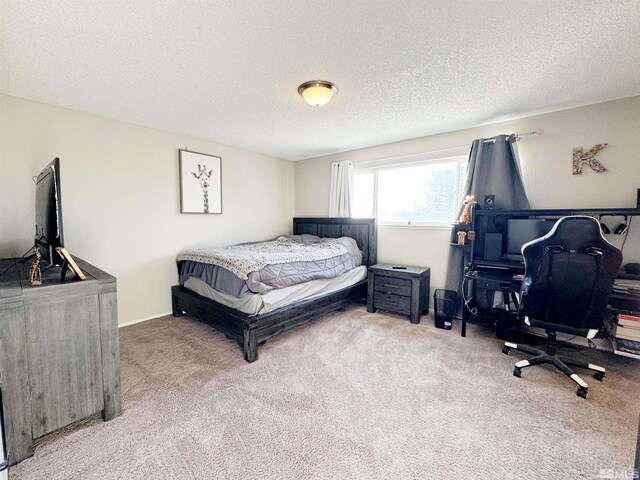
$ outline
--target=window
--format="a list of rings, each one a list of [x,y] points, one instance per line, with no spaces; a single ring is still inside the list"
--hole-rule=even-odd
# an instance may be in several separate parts
[[[353,217],[377,217],[380,224],[393,225],[448,225],[453,222],[461,201],[462,190],[466,176],[467,157],[464,156],[399,165],[386,165],[367,168],[358,168],[358,164],[354,164],[353,179]]]
[[[375,216],[374,197],[374,189],[375,173],[356,173],[354,172],[352,176],[353,186],[353,202],[352,206],[353,216],[357,218],[371,218]]]

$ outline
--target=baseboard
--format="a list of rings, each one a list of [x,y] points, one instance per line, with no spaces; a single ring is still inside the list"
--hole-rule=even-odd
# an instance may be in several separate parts
[[[162,314],[155,315],[153,316],[140,319],[133,320],[122,324],[119,324],[118,328],[120,328],[151,320],[155,319],[172,314],[172,311]],[[434,316],[434,309],[430,308],[428,312],[428,315]]]
[[[138,319],[121,324],[118,325],[118,328],[120,328],[132,325],[150,320],[156,319],[165,316],[172,314],[171,310],[170,312],[168,312],[163,314],[159,314],[149,317]]]

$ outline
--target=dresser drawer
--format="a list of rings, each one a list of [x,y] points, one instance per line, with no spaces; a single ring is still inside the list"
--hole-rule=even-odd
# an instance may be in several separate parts
[[[409,315],[411,308],[410,306],[411,302],[411,298],[407,296],[403,296],[380,291],[374,291],[374,308],[386,310],[402,314]]]
[[[381,292],[385,292],[408,297],[411,297],[411,280],[380,275],[376,275],[374,281],[374,290]]]

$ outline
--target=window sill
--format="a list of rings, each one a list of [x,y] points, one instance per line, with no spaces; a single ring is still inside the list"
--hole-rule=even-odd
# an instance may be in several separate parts
[[[441,224],[414,224],[410,225],[406,224],[392,224],[378,223],[378,229],[398,229],[421,230],[431,230],[450,231],[453,227],[451,223]]]

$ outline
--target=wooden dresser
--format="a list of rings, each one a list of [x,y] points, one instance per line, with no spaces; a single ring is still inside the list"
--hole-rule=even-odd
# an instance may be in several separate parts
[[[60,268],[53,268],[43,273],[43,286],[28,287],[27,276],[29,263],[18,263],[12,259],[0,260],[0,274],[9,268],[0,278],[0,382],[4,403],[4,415],[10,465],[33,455],[33,439],[39,437],[97,412],[101,412],[104,420],[109,420],[121,414],[120,376],[116,289],[116,278],[79,259],[74,258],[87,277],[84,281],[75,280],[69,271],[65,282],[60,281]]]
[[[419,323],[421,314],[427,314],[429,309],[429,297],[430,269],[425,267],[382,264],[377,264],[369,267],[368,280],[368,297],[367,310],[372,313],[379,309],[409,316],[411,323]]]

